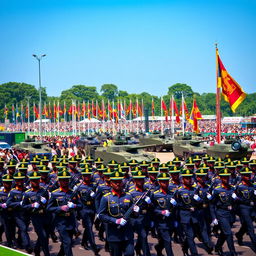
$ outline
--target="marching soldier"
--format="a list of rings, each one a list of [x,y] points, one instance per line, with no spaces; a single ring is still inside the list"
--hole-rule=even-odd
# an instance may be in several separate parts
[[[24,194],[22,204],[22,206],[27,212],[31,217],[32,223],[34,227],[36,233],[38,237],[34,250],[36,256],[40,256],[40,250],[43,250],[45,256],[50,256],[48,244],[49,230],[48,225],[49,227],[49,221],[47,217],[46,208],[46,204],[49,197],[47,192],[44,188],[40,187],[40,175],[38,171],[34,171],[29,173],[29,177],[31,185],[31,189],[27,190]]]
[[[211,215],[213,220],[213,224],[219,224],[221,231],[216,244],[215,249],[219,256],[224,256],[223,252],[222,247],[225,241],[227,241],[228,247],[232,256],[236,256],[237,254],[235,250],[232,231],[231,230],[232,225],[235,220],[235,216],[233,206],[234,203],[237,198],[236,194],[234,192],[235,188],[230,185],[229,182],[230,172],[226,169],[221,169],[219,172],[219,176],[221,180],[221,184],[214,189],[212,193],[212,198],[210,207],[211,211]]]
[[[22,200],[24,193],[26,189],[24,185],[24,182],[25,178],[24,174],[19,171],[17,171],[14,175],[13,177],[15,182],[15,188],[12,189],[9,194],[6,202],[7,208],[10,208],[15,221],[15,223],[19,230],[21,238],[22,244],[25,249],[28,253],[32,253],[32,249],[30,245],[30,239],[28,233],[29,220],[29,216],[25,213],[24,209],[22,206]]]
[[[235,234],[238,240],[238,245],[243,245],[243,236],[246,232],[248,234],[252,242],[252,248],[256,253],[256,236],[254,230],[253,222],[252,218],[255,214],[256,192],[255,188],[251,181],[251,178],[252,172],[249,168],[245,167],[247,168],[243,168],[240,172],[242,180],[241,181],[237,186],[235,192],[237,196],[238,197],[236,201],[238,205],[238,214],[240,218],[242,224],[240,230]]]
[[[183,251],[185,255],[188,255],[187,248],[189,248],[192,256],[199,255],[194,241],[195,234],[194,233],[193,226],[199,225],[198,215],[198,211],[197,207],[201,199],[196,188],[192,183],[192,178],[193,174],[192,170],[184,169],[181,171],[182,181],[183,185],[175,192],[174,197],[177,202],[179,210],[180,224],[181,222],[182,229],[185,235],[185,241],[183,245]]]
[[[16,248],[16,247],[13,243],[13,242],[15,235],[15,229],[14,220],[12,214],[10,213],[12,209],[11,208],[7,208],[7,204],[6,203],[8,195],[11,190],[13,179],[9,174],[6,174],[2,176],[3,187],[0,191],[0,216],[1,222],[3,225],[6,238],[7,242],[7,246],[12,248]]]
[[[150,226],[150,218],[149,214],[150,206],[152,205],[149,192],[150,191],[146,192],[144,185],[145,183],[145,178],[146,176],[142,173],[142,169],[133,173],[133,178],[135,186],[134,188],[133,188],[129,191],[132,197],[133,203],[135,203],[139,198],[141,196],[145,193],[148,193],[148,194],[143,201],[139,204],[140,210],[138,216],[135,217],[137,218],[131,218],[131,223],[133,227],[133,229],[137,234],[138,236],[137,241],[135,246],[135,250],[137,255],[141,255],[141,249],[143,253],[142,255],[145,256],[151,256],[147,237]]]
[[[96,245],[95,240],[94,234],[92,229],[95,216],[95,205],[94,200],[95,196],[94,187],[91,180],[92,172],[88,169],[83,169],[81,172],[83,181],[81,185],[78,185],[78,189],[77,189],[82,205],[81,211],[80,209],[79,212],[79,216],[81,217],[85,229],[84,230],[83,236],[81,244],[85,249],[89,249],[88,242],[90,243],[90,247],[93,251],[96,256],[98,255],[99,249]]]
[[[74,231],[76,227],[76,221],[74,211],[80,209],[81,205],[80,201],[74,193],[69,187],[69,183],[71,176],[69,172],[65,169],[58,173],[58,177],[60,186],[60,188],[52,192],[47,206],[47,210],[55,214],[55,225],[59,233],[60,238],[62,243],[60,250],[58,254],[60,256],[62,255],[71,256],[73,255],[72,250],[72,238]]]
[[[98,212],[98,215],[101,221],[107,223],[106,234],[106,239],[108,242],[111,256],[123,256],[121,255],[130,256],[134,256],[134,245],[133,232],[132,227],[129,220],[124,218],[125,213],[132,208],[132,211],[139,211],[138,207],[133,207],[132,202],[132,198],[130,193],[125,193],[123,189],[123,184],[122,182],[123,176],[122,172],[118,171],[113,171],[110,177],[112,190],[111,192],[103,196],[101,200],[100,205]]]
[[[152,196],[152,202],[154,206],[154,212],[155,218],[154,218],[158,236],[159,242],[155,247],[158,256],[162,256],[162,249],[165,248],[166,254],[168,256],[173,256],[173,253],[171,243],[171,235],[173,231],[173,206],[176,205],[176,201],[173,199],[171,194],[168,188],[169,184],[170,175],[164,172],[163,173],[159,173],[158,177],[158,181],[160,186],[159,190],[155,191]]]

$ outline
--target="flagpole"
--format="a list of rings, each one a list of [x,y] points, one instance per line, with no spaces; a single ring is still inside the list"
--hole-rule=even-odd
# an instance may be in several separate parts
[[[129,107],[129,112],[130,110],[129,114],[130,124],[129,122],[130,126],[130,134],[132,131],[132,102],[130,98]]]
[[[89,127],[90,117],[90,102],[88,99],[88,105],[87,110],[88,116],[87,114],[88,120],[88,124],[87,122],[88,126],[87,124],[88,133],[87,131],[89,137],[89,133],[90,125]]]
[[[137,126],[137,135],[139,133],[139,129],[138,116],[138,98],[136,98],[136,112]]]
[[[105,110],[104,99],[102,99],[102,104],[101,108],[102,112],[102,122],[103,120],[102,126],[102,130],[104,134],[105,130]]]
[[[163,113],[162,100],[163,100],[161,96],[161,105],[160,103],[161,111],[161,115],[160,113],[161,117],[161,134],[163,134],[163,120],[162,119]]]
[[[114,122],[115,124],[114,115],[114,99],[112,102],[112,130],[113,136],[115,134],[114,129]]]
[[[218,52],[217,43],[215,44],[216,52],[216,75],[217,79],[216,94],[216,126],[217,124],[216,131],[217,131],[216,136],[216,140],[218,144],[221,142],[221,119],[220,102],[221,100],[220,95],[221,83],[221,79],[218,75]]]
[[[182,94],[182,132],[184,137],[185,131],[185,126],[184,128],[185,123],[185,119],[184,106],[184,100],[183,91]]]
[[[35,134],[35,101],[33,104],[33,110],[34,116],[34,120],[33,125],[34,123],[33,127],[34,125],[34,136]]]
[[[172,103],[171,110],[171,118],[172,124],[171,122],[172,134],[172,138],[174,138],[174,121],[173,117],[174,111],[174,97],[172,94],[172,100],[171,105]]]

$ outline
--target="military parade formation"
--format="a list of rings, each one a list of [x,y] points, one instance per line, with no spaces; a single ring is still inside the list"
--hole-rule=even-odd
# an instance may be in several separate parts
[[[56,242],[59,237],[61,244],[58,255],[72,256],[73,241],[81,235],[81,246],[86,250],[91,250],[96,256],[100,255],[100,247],[96,244],[95,235],[97,231],[100,240],[105,242],[105,250],[112,256],[151,255],[148,237],[156,238],[158,242],[153,246],[158,256],[166,255],[171,256],[176,254],[171,247],[174,242],[180,244],[184,255],[199,255],[195,237],[202,243],[206,254],[226,255],[222,248],[226,241],[230,255],[237,255],[234,244],[234,235],[239,245],[243,245],[243,238],[245,234],[249,235],[251,242],[251,250],[256,251],[256,236],[254,230],[254,223],[256,215],[256,161],[245,158],[235,161],[228,158],[222,159],[216,159],[207,155],[195,155],[184,160],[177,157],[166,163],[160,163],[159,159],[155,158],[150,162],[132,160],[128,162],[118,163],[113,160],[104,166],[102,158],[82,157],[78,154],[69,158],[64,155],[60,157],[54,156],[50,159],[46,156],[35,155],[32,159],[24,158],[19,161],[0,159],[1,186],[0,199],[1,236],[5,234],[7,247],[18,249],[24,249],[28,254],[40,255],[40,251],[46,256],[50,256],[49,241]],[[28,230],[31,223],[37,236],[37,240],[32,248]],[[238,219],[240,224],[238,233],[233,234],[232,226]],[[214,245],[212,241],[212,236],[216,236],[218,241]]]

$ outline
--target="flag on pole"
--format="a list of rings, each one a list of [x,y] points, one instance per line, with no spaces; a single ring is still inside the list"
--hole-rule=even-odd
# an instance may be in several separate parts
[[[199,133],[198,120],[198,119],[202,119],[202,116],[196,102],[196,99],[194,99],[193,102],[193,104],[190,116],[189,121],[193,126],[193,130],[194,132]]]
[[[176,122],[179,123],[180,123],[180,117],[177,105],[175,100],[173,98],[173,106],[176,118]]]
[[[12,105],[12,117],[14,124],[15,122],[15,108],[13,104]]]
[[[154,100],[152,97],[152,107],[151,105],[152,111],[152,119],[155,119],[155,109]]]
[[[220,58],[218,53],[218,49],[216,49],[217,59],[217,87],[221,88],[222,90],[222,94],[224,97],[225,101],[227,101],[230,105],[232,111],[235,112],[236,108],[241,104],[246,97],[246,94],[241,87],[231,76],[227,71],[224,66]]]
[[[186,103],[183,97],[183,107],[185,115],[185,119],[188,121],[190,116],[189,113]],[[182,104],[181,107],[180,112],[182,116]]]
[[[168,110],[166,105],[163,99],[162,99],[161,103],[161,107],[164,112],[166,122],[167,120],[168,122]]]

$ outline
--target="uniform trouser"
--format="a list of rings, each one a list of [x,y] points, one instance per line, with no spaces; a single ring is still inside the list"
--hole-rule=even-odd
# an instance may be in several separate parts
[[[251,216],[251,212],[252,211],[244,209],[246,210],[241,210],[239,215],[241,222],[241,227],[238,232],[237,235],[241,237],[247,232],[254,246],[256,246],[256,236],[254,230],[253,221]]]
[[[111,256],[133,256],[134,254],[134,240],[132,239],[133,240],[123,241],[113,242],[109,241],[109,245],[110,253]]]
[[[49,256],[50,255],[49,251],[48,240],[49,234],[48,227],[48,223],[46,217],[47,216],[34,215],[32,216],[31,217],[32,223],[34,227],[36,233],[38,237],[35,247],[36,248],[39,250],[40,250],[40,246],[41,247],[45,256]]]
[[[191,222],[189,223],[182,223],[182,227],[183,231],[185,234],[185,242],[189,248],[192,255],[198,255],[198,252],[194,241],[194,237],[195,235],[194,236],[193,225],[195,225]]]
[[[15,228],[14,219],[6,213],[2,212],[1,216],[1,220],[3,225],[6,238],[7,242],[7,246],[11,247],[13,244],[13,243],[15,236]]]
[[[28,233],[29,219],[22,215],[26,214],[24,213],[19,213],[21,214],[16,214],[14,217],[16,226],[18,227],[20,234],[22,242],[22,244],[24,247],[26,249],[30,247],[30,239]]]
[[[216,245],[217,248],[221,248],[226,240],[227,242],[228,247],[230,251],[231,252],[235,252],[234,242],[233,239],[233,235],[231,230],[232,226],[232,223],[231,216],[218,216],[218,214],[217,213],[217,217],[221,231],[221,232],[218,238]]]
[[[138,225],[136,222],[136,225],[134,227],[134,231],[137,233],[138,237],[136,244],[135,249],[142,249],[143,255],[143,256],[147,256],[151,255],[148,243],[148,239],[147,238],[148,232],[144,226],[145,225]]]
[[[59,255],[72,256],[73,256],[72,249],[72,241],[73,231],[71,230],[67,230],[64,228],[59,229],[58,227],[57,227],[61,242],[61,246],[60,248]]]
[[[88,240],[90,244],[92,248],[92,249],[96,249],[95,238],[93,231],[93,225],[95,214],[92,212],[87,211],[83,210],[80,211],[80,216],[81,216],[84,227],[83,240],[82,242],[87,242]]]
[[[168,256],[173,256],[173,253],[171,243],[171,231],[168,229],[162,229],[158,228],[157,231],[159,242],[159,248],[165,248],[166,254]]]

